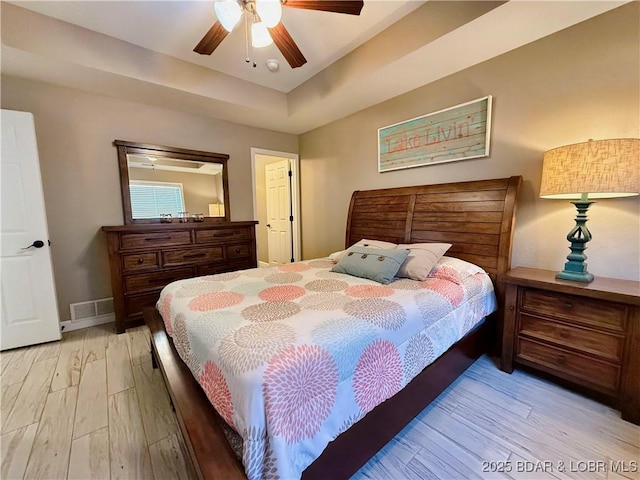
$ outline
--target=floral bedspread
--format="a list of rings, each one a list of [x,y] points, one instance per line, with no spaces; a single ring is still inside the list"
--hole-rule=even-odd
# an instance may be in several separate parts
[[[334,263],[327,259],[304,261],[271,268],[254,269],[176,281],[162,291],[158,304],[167,331],[173,338],[177,350],[223,419],[237,431],[244,440],[243,461],[248,478],[299,478],[303,470],[320,455],[328,443],[378,405],[399,391],[422,370],[497,307],[491,280],[480,268],[453,258],[443,257],[424,282],[400,278],[388,285],[330,271]]]

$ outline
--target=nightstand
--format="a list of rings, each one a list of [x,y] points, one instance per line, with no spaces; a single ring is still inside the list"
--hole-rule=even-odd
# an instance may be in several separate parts
[[[556,279],[553,271],[519,267],[500,276],[499,281],[504,288],[505,296],[502,344],[501,370],[511,374],[516,363],[541,371],[598,394],[621,410],[622,418],[636,424],[640,424],[640,282],[599,277],[589,284]]]

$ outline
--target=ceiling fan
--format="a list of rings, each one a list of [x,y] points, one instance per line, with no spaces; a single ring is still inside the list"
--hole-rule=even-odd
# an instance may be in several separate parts
[[[304,65],[307,61],[291,36],[280,20],[283,6],[287,7],[347,14],[354,15],[359,15],[363,7],[363,0],[215,0],[214,4],[217,20],[196,46],[194,52],[204,55],[210,55],[239,22],[243,13],[246,13],[245,21],[247,26],[251,23],[251,45],[256,48],[263,47],[274,43],[293,69]]]

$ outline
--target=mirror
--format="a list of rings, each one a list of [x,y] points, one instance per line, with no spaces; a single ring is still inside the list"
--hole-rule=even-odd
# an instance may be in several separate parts
[[[121,188],[125,224],[170,222],[175,223],[182,221],[226,222],[230,220],[229,210],[227,166],[228,155],[224,154],[114,140],[114,144],[117,148],[121,182]]]

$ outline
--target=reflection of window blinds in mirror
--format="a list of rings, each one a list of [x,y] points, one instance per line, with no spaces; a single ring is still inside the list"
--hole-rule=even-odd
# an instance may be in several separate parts
[[[164,214],[170,214],[175,217],[180,212],[185,211],[182,184],[172,183],[134,181],[130,183],[130,191],[132,214],[133,218],[157,218]]]

